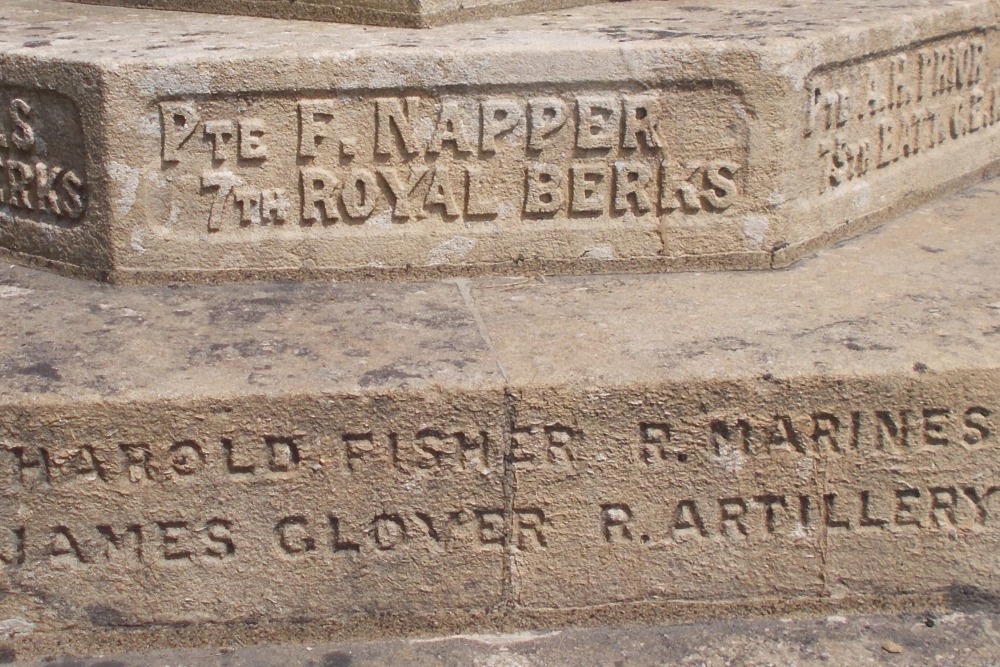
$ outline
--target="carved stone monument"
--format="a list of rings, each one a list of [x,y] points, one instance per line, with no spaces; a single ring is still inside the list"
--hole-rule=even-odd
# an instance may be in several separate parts
[[[948,606],[965,590],[999,592],[997,500],[1000,495],[1000,291],[997,287],[1000,187],[993,181],[953,194],[994,174],[1000,152],[1000,10],[993,0],[937,0],[633,2],[414,31],[26,0],[5,0],[0,23],[0,246],[7,258],[0,276],[0,639],[19,654],[413,632],[460,632],[580,623]],[[267,2],[206,5],[271,14]],[[892,220],[878,233],[839,244]]]
[[[4,76],[6,200],[12,204],[0,247],[77,273],[121,282],[286,277],[422,277],[492,273],[701,270],[781,267],[983,175],[996,162],[1000,114],[998,63],[989,31],[995,5],[984,0],[949,10],[917,3],[904,22],[878,4],[774,7],[775,20],[724,3],[699,6],[641,3],[419,31],[381,31],[325,24],[44,4],[52,22],[9,10]],[[52,39],[22,39],[33,27],[51,25]]]

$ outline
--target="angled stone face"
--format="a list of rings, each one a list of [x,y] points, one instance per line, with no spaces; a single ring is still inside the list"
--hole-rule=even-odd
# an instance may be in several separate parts
[[[507,16],[594,4],[600,0],[475,0],[471,2],[451,0],[307,0],[199,0],[69,0],[77,2],[127,7],[280,18],[417,28],[435,26],[473,19]]]
[[[1000,51],[995,3],[977,0],[954,6],[912,0],[900,22],[898,3],[762,4],[767,19],[722,0],[694,9],[670,3],[616,5],[541,16],[489,23],[413,32],[149,12],[12,0],[0,31],[0,158],[2,162],[0,247],[49,265],[118,281],[213,280],[271,277],[415,277],[488,273],[706,270],[780,267],[986,173],[994,167],[1000,134]]]

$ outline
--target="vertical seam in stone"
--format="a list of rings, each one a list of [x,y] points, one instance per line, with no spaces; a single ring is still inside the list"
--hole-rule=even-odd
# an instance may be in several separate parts
[[[516,473],[512,452],[512,439],[517,419],[517,398],[509,386],[504,388],[504,397],[503,401],[505,422],[504,451],[504,474],[503,485],[506,539],[504,545],[503,583],[502,594],[504,612],[511,612],[518,604],[518,592],[515,585],[514,574],[515,570],[514,537],[516,482]]]
[[[486,346],[504,381],[502,405],[503,433],[502,437],[503,471],[502,495],[504,518],[504,533],[500,607],[500,617],[496,620],[503,626],[509,613],[517,604],[514,580],[514,516],[516,477],[511,452],[511,442],[516,422],[516,398],[511,389],[510,380],[492,340],[485,321],[471,291],[468,278],[456,278],[446,281],[456,285],[467,308],[474,319],[480,336]]]
[[[819,527],[818,541],[820,564],[820,574],[822,585],[822,595],[828,599],[832,597],[832,593],[829,583],[829,574],[827,558],[828,550],[828,529],[824,503],[825,495],[829,492],[828,465],[829,461],[825,451],[817,451],[817,459],[818,469],[816,483],[820,488],[817,497],[817,519]]]

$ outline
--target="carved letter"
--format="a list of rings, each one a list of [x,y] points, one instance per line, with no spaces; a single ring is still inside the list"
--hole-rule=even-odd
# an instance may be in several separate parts
[[[412,200],[412,195],[427,172],[427,167],[416,166],[411,168],[409,181],[405,182],[401,178],[399,170],[387,168],[378,170],[389,189],[394,199],[393,208],[393,217],[404,220],[424,217],[423,209]]]
[[[612,542],[618,539],[628,541],[633,540],[633,535],[628,525],[634,516],[628,505],[623,504],[601,505],[601,519],[602,531],[604,538],[608,542]]]
[[[620,130],[620,106],[614,98],[594,97],[578,97],[577,101],[577,147],[583,149],[610,149],[616,144]]]
[[[637,140],[638,136],[642,135],[647,148],[656,148],[664,146],[658,135],[658,122],[653,112],[656,107],[656,98],[652,96],[625,96],[624,101],[624,111],[625,129],[622,143],[623,147],[633,149],[638,148],[639,144]]]
[[[525,119],[522,107],[512,100],[505,99],[485,100],[481,106],[481,152],[486,153],[495,153],[497,149],[496,140],[502,135],[512,131]]]
[[[301,173],[302,208],[301,217],[306,224],[312,224],[318,222],[329,224],[340,220],[337,207],[337,198],[340,187],[338,179],[327,170],[319,168],[302,168]]]
[[[209,121],[204,124],[204,136],[211,139],[212,146],[213,160],[217,162],[223,162],[230,158],[229,144],[236,133],[236,129],[233,121],[227,120],[217,120],[215,121]]]
[[[200,118],[194,107],[187,103],[177,102],[165,102],[160,104],[162,140],[162,160],[167,163],[175,163],[180,161],[180,150],[194,134],[200,122]]]
[[[366,169],[356,169],[350,173],[345,183],[341,197],[347,215],[353,219],[359,219],[368,217],[374,211],[379,193],[379,187],[374,173]]]
[[[614,207],[616,211],[624,212],[632,209],[630,197],[634,199],[634,208],[639,214],[651,211],[652,205],[646,189],[653,179],[653,172],[644,164],[636,162],[632,163],[615,162],[615,186]]]
[[[313,101],[301,101],[298,106],[299,114],[299,157],[316,157],[318,153],[317,148],[324,140],[333,137],[330,133],[329,125],[334,116],[334,102],[327,100],[317,100]]]
[[[424,204],[425,208],[436,206],[441,206],[446,216],[457,217],[460,213],[451,184],[451,178],[447,168],[441,166],[433,168],[431,180]]]
[[[442,103],[437,123],[428,148],[428,153],[442,153],[444,143],[452,143],[457,153],[470,153],[472,150],[464,123],[463,115],[457,102],[450,101]]]
[[[210,232],[221,230],[229,197],[234,188],[243,184],[242,179],[234,175],[231,171],[225,170],[221,171],[207,171],[202,174],[202,190],[215,191],[215,196],[209,213],[208,228]]]
[[[11,139],[15,146],[22,151],[29,152],[35,147],[35,133],[28,121],[31,111],[30,105],[22,99],[16,98],[10,102],[10,116],[14,126]]]
[[[376,153],[383,155],[391,155],[396,144],[396,136],[402,144],[404,153],[410,155],[417,155],[421,149],[421,145],[412,129],[408,113],[417,107],[419,102],[418,98],[407,98],[406,102],[407,112],[403,110],[400,100],[395,98],[376,99]],[[394,136],[392,127],[396,130]]]
[[[533,150],[540,150],[544,148],[549,137],[559,131],[565,124],[567,115],[565,103],[556,98],[541,98],[529,100],[529,110],[530,122],[528,147]]]
[[[267,147],[262,140],[266,132],[264,122],[256,119],[247,119],[239,122],[239,147],[238,149],[240,158],[247,160],[259,160],[266,159],[267,155]]]
[[[595,213],[605,210],[606,205],[606,196],[608,188],[607,169],[606,165],[598,163],[575,164],[570,170],[572,196],[570,208],[574,212],[581,212]]]
[[[542,163],[531,163],[527,169],[527,183],[524,209],[527,213],[540,214],[556,213],[562,207],[563,201],[562,187],[563,175],[558,165]]]

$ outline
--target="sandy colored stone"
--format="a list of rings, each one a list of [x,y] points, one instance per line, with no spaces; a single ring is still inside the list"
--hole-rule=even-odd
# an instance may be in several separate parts
[[[482,274],[575,273],[778,268],[992,172],[998,151],[1000,60],[996,38],[997,5],[989,0],[759,3],[714,0],[702,3],[630,2],[416,31],[88,6],[42,0],[8,0],[0,30],[0,135],[4,139],[0,246],[14,255],[69,272],[121,282],[214,281],[270,278],[410,278]]]
[[[213,0],[206,2],[199,0],[70,0],[95,4],[221,14],[248,15],[287,19],[299,19],[419,28],[475,19],[506,16],[545,11],[596,3],[598,0],[476,0],[472,2],[452,0],[349,0],[345,2],[338,0]]]
[[[603,667],[613,663],[626,667],[652,667],[666,664],[703,667],[725,667],[732,664],[825,666],[831,664],[897,665],[902,664],[958,664],[980,667],[993,666],[1000,651],[994,629],[999,618],[985,605],[970,604],[962,610],[944,614],[849,617],[834,615],[819,619],[749,619],[668,625],[580,628],[538,632],[523,631],[500,634],[472,634],[389,640],[245,647],[231,645],[180,651],[150,651],[85,658],[63,657],[26,663],[46,667],[122,667],[154,664],[211,667],[222,664],[234,667],[267,667],[294,664],[309,667],[372,667],[390,664],[404,664],[419,667],[453,667],[498,665],[516,667]]]
[[[595,277],[462,279],[427,283],[107,287],[13,266],[2,268],[0,338],[0,556],[3,560],[0,627],[18,655],[270,641],[686,619],[752,614],[838,614],[853,610],[946,608],[996,594],[996,502],[1000,391],[996,366],[1000,302],[995,284],[1000,186],[993,180],[905,216],[884,229],[784,271]]]

